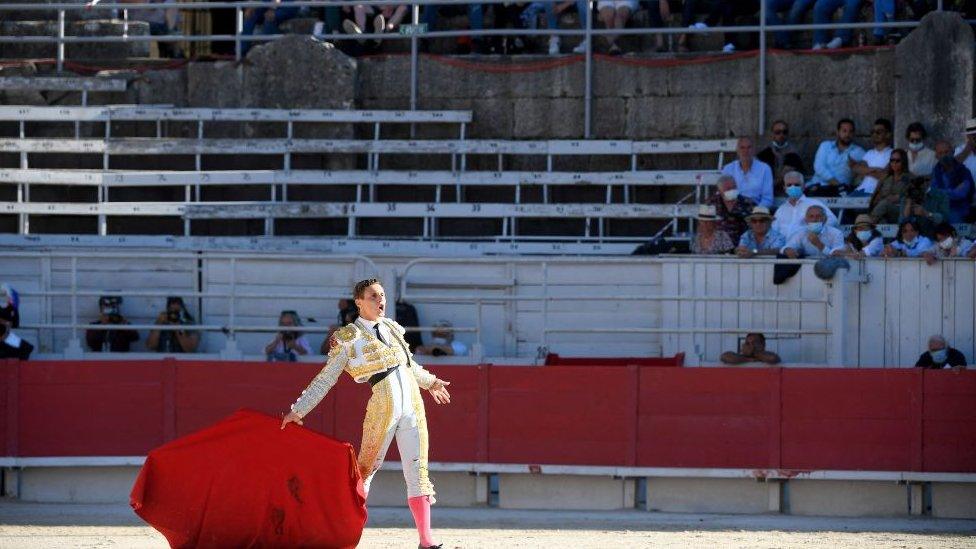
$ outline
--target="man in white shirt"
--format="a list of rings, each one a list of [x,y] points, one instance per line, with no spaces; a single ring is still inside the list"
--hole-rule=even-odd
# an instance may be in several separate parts
[[[769,208],[773,207],[773,176],[771,166],[755,158],[754,144],[752,139],[747,137],[738,138],[737,145],[738,160],[732,162],[723,167],[722,173],[733,177],[741,195],[750,199],[757,204]]]
[[[806,226],[804,231],[798,231],[787,239],[787,243],[781,251],[788,257],[792,259],[801,258],[817,258],[831,256],[835,251],[843,250],[845,246],[843,233],[838,229],[825,224],[826,210],[820,206],[812,206],[807,208],[805,218]]]
[[[847,196],[870,196],[875,192],[878,182],[886,178],[890,156],[892,151],[891,146],[892,123],[887,119],[879,118],[874,123],[871,137],[873,147],[864,154],[862,159],[854,168],[854,173],[864,176],[859,186]]]
[[[954,152],[957,161],[963,163],[976,180],[976,118],[972,118],[967,122],[964,133],[966,139],[964,143],[956,148]]]
[[[837,227],[839,223],[837,218],[824,203],[817,199],[805,196],[803,192],[803,175],[796,171],[791,171],[784,174],[784,187],[788,197],[786,201],[778,207],[775,213],[773,224],[773,228],[781,234],[788,238],[797,231],[803,229],[807,210],[812,206],[821,207],[826,213],[826,223],[831,226]]]

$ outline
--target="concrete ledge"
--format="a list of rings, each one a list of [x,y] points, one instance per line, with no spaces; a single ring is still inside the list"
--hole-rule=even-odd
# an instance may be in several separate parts
[[[432,472],[430,476],[436,491],[436,505],[448,507],[470,507],[487,505],[487,489],[488,477],[461,472]],[[384,466],[373,479],[368,497],[368,506],[404,506],[407,498],[403,475],[399,468],[388,468]]]
[[[907,485],[890,482],[824,480],[794,480],[789,482],[789,513],[796,515],[851,516],[907,516],[909,512],[908,504],[909,498]]]
[[[635,501],[635,490],[636,482],[632,479],[627,479],[561,475],[537,475],[499,474],[499,507],[514,509],[531,509],[602,510],[632,509]]]
[[[647,484],[646,503],[649,511],[711,513],[756,514],[770,512],[779,512],[779,499],[780,483],[743,479],[693,478],[649,478]]]
[[[976,519],[976,485],[966,484],[932,483],[931,487],[932,503],[931,513],[933,517],[942,518],[955,518]]]
[[[130,466],[109,466],[107,467],[51,467],[22,469],[17,476],[19,499],[30,502],[63,503],[107,503],[128,502],[130,492],[141,468]]]

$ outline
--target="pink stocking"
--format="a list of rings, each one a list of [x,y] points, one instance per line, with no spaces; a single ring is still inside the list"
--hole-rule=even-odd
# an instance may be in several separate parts
[[[430,524],[430,496],[417,496],[408,498],[408,504],[414,519],[418,532],[421,546],[426,547],[435,546]]]

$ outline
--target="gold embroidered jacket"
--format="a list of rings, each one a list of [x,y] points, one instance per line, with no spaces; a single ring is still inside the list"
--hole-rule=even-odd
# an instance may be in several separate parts
[[[363,330],[354,322],[336,331],[337,344],[330,350],[326,364],[301,394],[297,401],[291,407],[291,411],[302,417],[306,415],[322,400],[337,381],[342,371],[346,371],[357,383],[365,383],[373,375],[397,365],[407,367],[413,374],[419,386],[424,389],[429,389],[436,380],[435,376],[415,362],[404,337],[405,329],[394,321],[382,317],[377,321],[385,323],[395,340],[387,347],[371,333]]]

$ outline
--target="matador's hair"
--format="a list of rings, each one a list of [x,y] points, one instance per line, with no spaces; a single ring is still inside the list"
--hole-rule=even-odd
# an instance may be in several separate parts
[[[370,278],[358,282],[354,287],[354,299],[361,299],[365,297],[365,290],[370,286],[374,284],[380,284],[379,279],[375,278]]]

